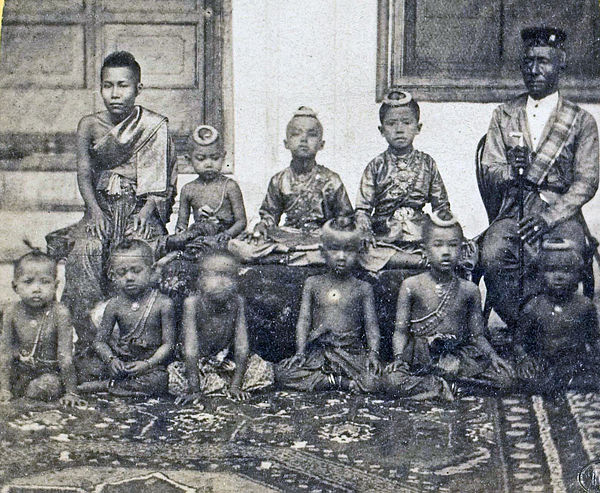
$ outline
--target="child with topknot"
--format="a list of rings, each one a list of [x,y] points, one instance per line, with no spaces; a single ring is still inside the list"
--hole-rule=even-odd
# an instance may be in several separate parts
[[[226,248],[229,240],[236,237],[245,230],[247,220],[241,190],[235,180],[224,175],[222,171],[225,154],[222,138],[216,129],[207,125],[202,125],[196,128],[188,140],[188,147],[192,166],[199,177],[183,186],[180,198],[179,213],[176,228],[176,234],[169,236],[166,241],[166,250],[181,250],[192,254],[198,251],[215,248]],[[190,212],[193,216],[194,222],[188,227]]]
[[[73,327],[68,309],[56,299],[56,291],[58,286],[56,261],[36,248],[15,261],[12,285],[20,300],[9,305],[4,311],[0,339],[0,402],[5,402],[15,397],[25,397],[36,400],[49,401],[59,399],[60,403],[66,406],[85,405],[85,401],[80,398],[76,391],[76,373],[72,358],[73,338]]]
[[[427,263],[421,243],[425,205],[430,204],[433,211],[442,217],[451,218],[450,205],[443,181],[433,158],[427,154],[414,148],[413,141],[421,129],[419,105],[410,93],[394,89],[386,96],[379,110],[380,123],[379,130],[388,143],[388,149],[370,162],[364,170],[356,202],[356,218],[365,236],[368,247],[360,262],[367,270],[378,271],[383,268],[423,268]]]
[[[338,389],[356,392],[374,392],[415,399],[430,398],[442,393],[445,382],[435,377],[414,377],[403,368],[397,368],[392,372],[384,373],[379,355],[380,333],[375,307],[373,290],[370,284],[355,277],[355,270],[362,247],[362,234],[351,218],[341,217],[327,222],[322,229],[322,252],[328,267],[328,272],[308,278],[305,282],[297,326],[296,344],[297,350],[294,356],[280,363],[276,368],[276,382],[281,386],[296,390],[315,391]]]
[[[461,227],[455,218],[446,219],[434,214],[430,219],[426,216],[423,226],[423,241],[431,270],[404,280],[400,288],[397,305],[397,312],[393,342],[394,361],[385,369],[391,374],[402,368],[409,370],[411,374],[426,376],[432,375],[440,377],[449,382],[465,383],[493,389],[508,388],[513,384],[514,372],[512,366],[498,355],[485,337],[480,294],[476,285],[459,277],[456,271],[464,238]]]

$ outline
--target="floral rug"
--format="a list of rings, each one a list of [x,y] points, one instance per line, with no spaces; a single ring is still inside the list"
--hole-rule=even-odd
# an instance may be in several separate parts
[[[587,463],[600,456],[600,396],[569,393],[564,399],[548,402],[539,397],[519,396],[502,398],[479,396],[462,397],[452,404],[417,403],[333,392],[317,394],[266,392],[238,405],[221,396],[206,400],[203,407],[176,407],[172,401],[135,402],[99,396],[85,408],[68,409],[23,401],[0,407],[0,483],[6,492],[106,492],[147,491],[152,493],[253,491],[351,492],[355,491],[402,492],[438,491],[443,492],[580,491],[578,475]]]

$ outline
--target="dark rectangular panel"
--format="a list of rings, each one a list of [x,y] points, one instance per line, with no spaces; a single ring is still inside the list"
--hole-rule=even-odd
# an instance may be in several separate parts
[[[136,57],[142,68],[142,78],[145,86],[156,88],[196,88],[198,83],[197,56],[197,45],[203,41],[197,38],[196,24],[163,24],[159,25],[137,24],[105,24],[103,34],[104,44],[103,57],[115,50],[128,50]]]
[[[501,40],[500,17],[500,0],[483,2],[472,0],[461,0],[450,2],[443,0],[416,0],[415,23],[407,32],[413,36],[414,55],[407,63],[407,75],[424,75],[432,72],[443,75],[467,76],[473,74],[483,74],[496,71],[500,60],[500,44]]]
[[[80,88],[84,86],[85,65],[84,42],[84,30],[82,25],[6,24],[2,27],[2,49],[0,53],[0,86],[7,87],[72,88]]]

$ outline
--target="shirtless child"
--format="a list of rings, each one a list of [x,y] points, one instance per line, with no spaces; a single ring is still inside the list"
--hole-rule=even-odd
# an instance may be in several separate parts
[[[203,125],[196,128],[188,141],[191,163],[199,177],[183,186],[181,194],[179,212],[176,228],[176,234],[168,237],[166,244],[167,250],[205,250],[209,248],[226,248],[229,240],[236,237],[245,230],[247,221],[241,190],[236,182],[222,173],[223,161],[225,154],[222,140],[217,130],[211,126]],[[193,212],[194,222],[188,229],[190,212]]]
[[[72,358],[73,329],[68,308],[56,301],[57,277],[57,269],[56,262],[46,254],[34,249],[16,261],[14,268],[13,288],[21,300],[11,304],[4,310],[0,346],[0,402],[4,402],[16,397],[24,396],[31,399],[49,401],[57,399],[65,406],[86,405],[76,392],[76,374]]]
[[[224,391],[227,396],[235,400],[246,400],[250,395],[247,390],[269,386],[272,382],[272,366],[257,355],[249,356],[249,345],[245,314],[245,302],[238,289],[238,279],[239,263],[233,255],[226,251],[212,251],[201,258],[199,267],[198,292],[186,299],[184,303],[183,319],[185,364],[187,376],[184,392],[175,402],[182,404],[195,402],[208,393]]]
[[[395,359],[385,370],[390,374],[401,368],[407,363],[412,374],[440,376],[451,381],[461,381],[499,388],[508,386],[512,380],[513,370],[509,363],[498,356],[483,334],[484,323],[481,308],[480,294],[476,285],[458,277],[456,273],[463,236],[462,229],[455,219],[445,220],[434,214],[430,220],[425,219],[423,226],[423,239],[431,270],[419,275],[407,278],[401,285],[398,299],[396,325],[393,337],[393,348]]]
[[[115,248],[110,259],[110,274],[118,290],[118,294],[109,300],[106,306],[94,345],[95,349],[105,366],[103,380],[83,383],[78,387],[81,392],[107,391],[112,394],[120,396],[145,397],[166,394],[168,389],[168,376],[165,364],[173,349],[174,343],[174,324],[173,303],[169,298],[152,287],[152,275],[153,253],[151,247],[141,240],[125,240]]]
[[[276,381],[280,386],[298,390],[350,389],[364,391],[372,391],[376,389],[382,368],[379,358],[380,333],[375,310],[373,290],[369,283],[354,278],[353,271],[357,263],[362,241],[360,232],[349,218],[338,218],[329,221],[322,227],[322,252],[329,268],[326,274],[309,277],[305,282],[296,333],[297,350],[295,355],[279,364],[276,369]],[[366,348],[363,342],[363,334],[366,339]]]
[[[583,260],[570,242],[562,240],[547,240],[542,245],[540,260],[541,273],[545,292],[535,296],[526,303],[521,312],[520,330],[515,335],[518,376],[525,385],[526,389],[534,392],[555,393],[565,390],[569,384],[586,386],[591,382],[597,388],[600,342],[597,313],[592,301],[577,292],[577,287],[581,277],[583,266]]]

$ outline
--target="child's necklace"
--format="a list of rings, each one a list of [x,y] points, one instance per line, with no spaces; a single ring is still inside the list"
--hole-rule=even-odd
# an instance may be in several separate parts
[[[445,296],[447,292],[447,290],[452,281],[452,280],[449,281],[444,283],[440,282],[436,283],[435,288],[435,292],[439,299]]]
[[[133,302],[130,307],[133,312],[137,312],[140,308],[142,304],[142,302],[145,302],[147,297],[147,295],[145,295],[140,299],[138,300]]]

